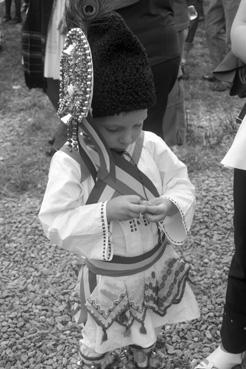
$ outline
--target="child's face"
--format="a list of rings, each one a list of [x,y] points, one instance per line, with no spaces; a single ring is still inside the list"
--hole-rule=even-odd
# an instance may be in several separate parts
[[[135,142],[142,130],[144,120],[147,118],[147,109],[128,112],[123,112],[118,115],[97,118],[93,118],[91,123],[96,130],[100,133],[109,148],[119,151],[125,151],[129,145]]]

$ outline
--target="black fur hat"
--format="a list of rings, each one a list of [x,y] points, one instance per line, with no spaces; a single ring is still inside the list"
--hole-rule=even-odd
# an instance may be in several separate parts
[[[144,49],[137,37],[131,32],[121,17],[116,13],[112,12],[102,17],[91,20],[87,26],[87,35],[79,28],[73,28],[67,34],[61,58],[61,69],[60,92],[58,115],[67,126],[68,140],[72,149],[78,150],[78,124],[82,123],[91,111],[93,117],[113,116],[120,113],[149,108],[155,101],[155,92],[152,72]]]
[[[153,105],[155,101],[155,94],[153,77],[146,53],[142,45],[138,39],[130,30],[119,14],[113,12],[102,18],[96,19],[88,25],[87,36],[90,46],[92,55],[94,75],[94,82],[92,104],[92,116],[97,117],[108,116],[130,111],[147,108]]]

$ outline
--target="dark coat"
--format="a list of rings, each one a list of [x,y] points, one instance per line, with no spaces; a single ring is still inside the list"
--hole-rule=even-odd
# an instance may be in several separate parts
[[[28,88],[41,88],[45,89],[46,83],[44,76],[44,63],[45,49],[48,26],[54,0],[30,0],[29,6],[26,17],[23,24],[22,33],[22,50],[24,73],[25,81]]]

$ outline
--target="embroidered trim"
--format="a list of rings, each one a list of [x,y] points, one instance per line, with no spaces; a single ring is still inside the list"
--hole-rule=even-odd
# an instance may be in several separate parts
[[[169,197],[165,197],[165,199],[167,199],[173,203],[177,208],[181,216],[182,223],[184,227],[186,235],[187,235],[189,231],[186,224],[185,217],[185,216],[182,210],[177,202],[173,199]],[[173,239],[167,231],[165,226],[164,221],[161,221],[158,223],[162,232],[166,235],[170,242],[171,242],[177,245],[182,245],[184,241],[178,241]]]
[[[168,268],[165,273],[162,277],[162,282],[158,285],[155,277],[155,273],[153,271],[151,276],[153,280],[150,281],[145,287],[145,301],[147,301],[148,307],[152,309],[156,314],[163,316],[166,314],[167,310],[172,304],[176,304],[180,302],[184,293],[184,291],[187,279],[188,279],[189,267],[183,260],[170,259],[168,263]],[[159,294],[163,296],[160,299]]]
[[[131,233],[132,232],[136,232],[138,229],[137,228],[137,224],[135,219],[131,219],[130,221],[129,219],[129,225]]]
[[[106,202],[103,202],[101,205],[100,215],[101,217],[102,228],[103,238],[103,242],[102,257],[104,261],[108,261],[111,260],[113,255],[112,250],[112,246],[111,241],[109,238],[109,225],[107,221],[106,212]]]
[[[108,252],[107,257],[107,261],[112,260],[113,256],[112,241],[111,223],[109,221],[108,226],[108,246],[107,250]]]
[[[126,328],[126,335],[130,334],[129,329],[135,320],[141,324],[140,331],[143,335],[147,333],[144,324],[146,313],[148,309],[161,316],[165,315],[169,307],[174,304],[178,304],[182,299],[185,289],[186,283],[188,279],[189,267],[184,261],[176,258],[170,258],[165,265],[161,274],[161,277],[157,278],[156,273],[152,271],[151,275],[147,278],[144,287],[144,297],[142,303],[137,303],[134,301],[129,300],[127,290],[119,292],[117,297],[114,293],[112,299],[109,297],[108,303],[101,303],[100,298],[97,298],[97,291],[88,298],[86,304],[86,309],[103,331],[103,341],[107,340],[107,330],[115,321]],[[111,296],[111,291],[104,290],[104,295]]]

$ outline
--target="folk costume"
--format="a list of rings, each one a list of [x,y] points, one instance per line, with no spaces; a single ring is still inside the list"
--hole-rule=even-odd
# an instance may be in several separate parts
[[[171,151],[161,138],[150,132],[144,132],[123,153],[110,150],[90,123],[90,115],[97,117],[113,116],[123,112],[147,108],[154,103],[155,97],[152,73],[143,47],[117,13],[110,14],[89,24],[86,38],[81,29],[72,29],[67,36],[62,57],[61,99],[58,114],[68,126],[68,141],[52,158],[47,186],[39,215],[45,233],[50,240],[59,246],[76,254],[83,260],[77,287],[81,302],[77,309],[75,317],[78,323],[83,325],[80,349],[83,362],[87,364],[100,363],[101,367],[105,367],[102,357],[107,353],[124,346],[135,345],[139,348],[148,348],[155,344],[158,331],[163,325],[198,318],[199,310],[194,296],[188,283],[189,266],[175,252],[171,244],[183,244],[191,225],[195,206],[194,188],[189,180],[186,167]],[[118,195],[136,194],[145,200],[161,196],[173,202],[178,209],[177,213],[156,224],[148,222],[144,215],[125,221],[107,221],[106,202]]]

